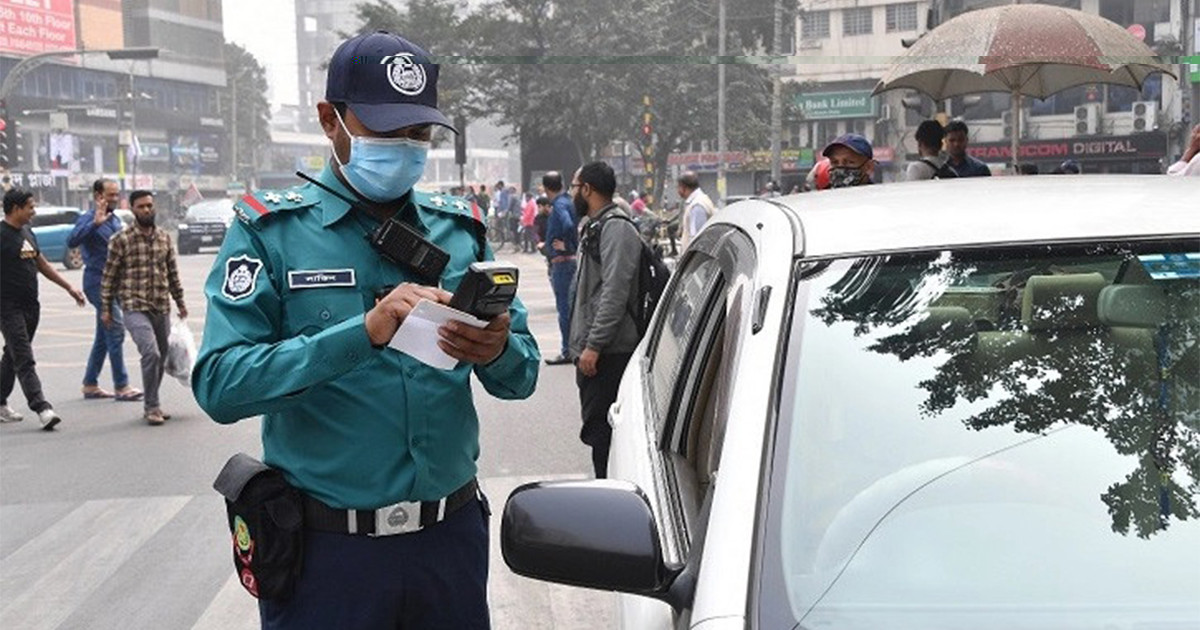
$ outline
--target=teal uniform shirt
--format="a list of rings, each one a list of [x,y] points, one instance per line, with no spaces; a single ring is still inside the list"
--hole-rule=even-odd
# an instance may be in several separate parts
[[[488,366],[461,363],[453,370],[439,370],[392,349],[371,346],[364,324],[364,313],[373,306],[377,289],[418,279],[378,255],[364,238],[378,223],[317,186],[310,184],[246,197],[234,206],[239,218],[232,224],[204,289],[209,303],[203,341],[191,380],[197,403],[219,424],[262,414],[265,463],[281,469],[295,486],[334,508],[373,509],[401,501],[440,500],[476,475],[478,421],[469,381],[472,370],[489,393],[503,399],[526,399],[535,389],[540,358],[535,340],[528,331],[526,310],[518,299],[511,307],[511,329],[504,352]],[[442,288],[453,292],[472,261],[493,259],[487,244],[480,256],[476,222],[469,205],[456,198],[414,191],[399,216],[451,255],[441,279]],[[318,180],[353,200],[354,196],[327,167]]]

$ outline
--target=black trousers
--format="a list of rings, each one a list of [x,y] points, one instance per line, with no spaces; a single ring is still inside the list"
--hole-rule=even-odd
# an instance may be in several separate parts
[[[15,383],[19,381],[30,409],[36,413],[40,412],[51,407],[44,397],[40,380],[36,372],[36,364],[32,349],[32,341],[37,329],[40,317],[40,305],[31,306],[13,306],[0,311],[0,332],[3,336],[4,344],[3,353],[0,359],[0,404],[7,404],[9,396],[14,390]]]
[[[601,354],[597,364],[597,374],[591,377],[585,376],[577,367],[576,378],[580,394],[581,412],[583,423],[580,434],[581,441],[592,448],[592,456],[596,479],[607,478],[607,466],[611,440],[611,429],[607,416],[610,406],[615,402],[623,373],[632,355],[630,352],[622,354]]]

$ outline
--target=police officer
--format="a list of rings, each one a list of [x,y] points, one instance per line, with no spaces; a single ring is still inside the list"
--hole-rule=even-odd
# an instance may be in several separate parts
[[[437,107],[438,68],[418,45],[382,30],[342,42],[329,63],[325,102],[317,104],[319,119],[333,149],[333,162],[311,183],[281,191],[259,191],[235,204],[239,220],[229,232],[205,287],[209,303],[205,335],[192,380],[196,400],[215,421],[225,424],[261,414],[264,460],[303,493],[305,536],[302,570],[291,598],[259,601],[263,628],[487,628],[488,506],[475,481],[479,426],[468,378],[473,372],[491,395],[506,399],[527,398],[535,388],[540,357],[519,300],[482,330],[450,323],[438,329],[438,347],[459,361],[455,369],[439,370],[385,346],[421,299],[446,304],[471,262],[490,259],[479,216],[461,199],[417,191],[434,125],[454,129]],[[437,278],[424,277],[411,248],[383,257],[367,239],[395,219],[450,257]]]

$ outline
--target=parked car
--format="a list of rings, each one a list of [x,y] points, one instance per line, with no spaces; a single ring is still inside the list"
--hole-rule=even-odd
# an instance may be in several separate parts
[[[199,201],[187,209],[184,220],[177,226],[177,250],[180,255],[197,253],[201,247],[219,247],[222,243],[229,225],[234,218],[233,201],[226,199]]]
[[[30,226],[38,241],[39,248],[48,261],[62,263],[68,270],[80,269],[83,265],[82,255],[78,248],[71,248],[66,245],[77,219],[81,213],[79,209],[73,207],[47,206],[38,205]]]
[[[134,223],[136,219],[131,210],[123,209],[118,209],[114,211],[122,223],[123,227],[128,227]]]
[[[1196,211],[1197,185],[1179,178],[1096,176],[1072,178],[985,178],[840,189],[817,195],[745,201],[715,216],[684,253],[609,412],[613,433],[608,480],[533,483],[509,496],[500,526],[503,557],[514,572],[543,580],[618,592],[622,628],[899,630],[1200,627],[1200,218]]]

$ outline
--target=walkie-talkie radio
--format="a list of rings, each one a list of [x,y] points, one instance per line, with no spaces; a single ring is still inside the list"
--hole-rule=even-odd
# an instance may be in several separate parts
[[[489,320],[507,311],[512,303],[517,293],[519,273],[515,266],[495,261],[471,263],[450,302],[449,306],[484,320]]]
[[[392,217],[380,224],[378,228],[366,236],[367,240],[380,255],[391,262],[408,268],[431,285],[436,285],[450,258],[449,254],[426,239],[412,227]]]

